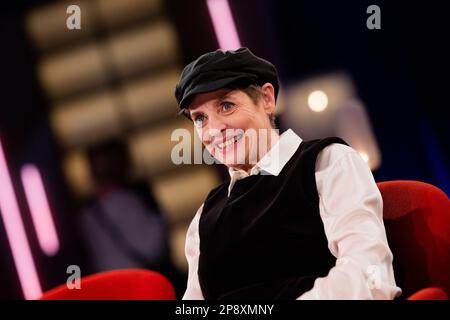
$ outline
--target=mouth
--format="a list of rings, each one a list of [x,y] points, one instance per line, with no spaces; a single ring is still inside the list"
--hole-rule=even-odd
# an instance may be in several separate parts
[[[216,143],[214,146],[221,151],[228,149],[229,147],[233,145],[237,142],[241,140],[244,135],[241,133],[242,134],[238,134],[232,137],[227,139],[226,141],[220,143]]]

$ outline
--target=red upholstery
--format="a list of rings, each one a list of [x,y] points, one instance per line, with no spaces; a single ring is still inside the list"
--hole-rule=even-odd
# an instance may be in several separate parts
[[[389,244],[394,256],[394,271],[397,283],[403,290],[403,297],[408,297],[419,290],[432,287],[439,287],[449,294],[450,290],[450,201],[443,191],[432,185],[416,181],[391,181],[378,183],[383,199],[384,207],[384,220]],[[424,296],[418,293],[415,298]]]
[[[445,291],[439,288],[427,288],[419,291],[415,293],[407,299],[410,300],[448,300],[448,296]]]
[[[117,270],[109,271],[87,276],[81,279],[81,288],[69,290],[65,284],[61,285],[45,293],[40,300],[173,300],[176,298],[174,289],[169,280],[159,273],[147,270],[133,269]]]

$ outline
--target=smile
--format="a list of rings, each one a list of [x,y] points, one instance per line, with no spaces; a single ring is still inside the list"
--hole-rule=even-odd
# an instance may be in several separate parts
[[[242,139],[243,135],[244,134],[239,134],[235,136],[231,138],[230,138],[227,140],[225,142],[216,144],[216,147],[222,150],[233,144],[238,141]]]

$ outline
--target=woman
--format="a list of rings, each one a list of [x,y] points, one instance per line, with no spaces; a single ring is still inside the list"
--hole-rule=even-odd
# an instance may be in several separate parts
[[[205,54],[185,67],[176,88],[175,94],[182,112],[191,119],[202,142],[213,157],[228,167],[231,179],[212,190],[196,214],[187,232],[186,252],[189,268],[187,288],[183,299],[393,299],[402,291],[396,286],[392,266],[392,254],[388,246],[382,218],[382,198],[370,171],[358,153],[337,137],[303,142],[291,129],[279,136],[274,128],[273,118],[279,86],[276,68],[272,64],[256,56],[245,47],[234,51],[216,51]]]

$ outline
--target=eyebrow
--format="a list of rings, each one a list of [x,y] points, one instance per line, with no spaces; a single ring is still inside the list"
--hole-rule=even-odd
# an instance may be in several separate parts
[[[200,111],[194,111],[191,113],[190,114],[191,119],[197,115],[202,114],[204,113]]]
[[[236,91],[236,89],[232,89],[224,94],[220,97],[216,99],[215,100],[215,105],[217,106],[224,102],[225,100],[229,98],[230,95]],[[189,113],[190,117],[192,118],[196,116],[196,115],[203,114],[203,112],[201,111],[192,111],[192,113]]]
[[[233,94],[236,90],[237,89],[233,89],[229,91],[223,95],[219,98],[217,100],[217,104],[218,104],[222,103],[225,100],[229,98],[229,96]]]

